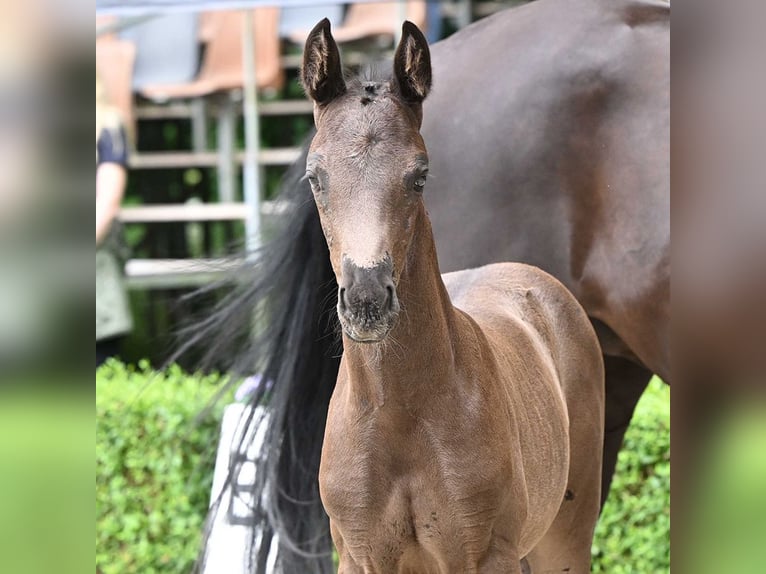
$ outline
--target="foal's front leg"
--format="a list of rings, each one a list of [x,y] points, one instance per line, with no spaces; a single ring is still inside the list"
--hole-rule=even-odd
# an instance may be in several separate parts
[[[339,560],[338,574],[364,574],[364,569],[355,563],[348,551],[344,543],[343,538],[339,531],[334,524],[332,520],[330,520],[331,537],[337,551]]]
[[[364,569],[355,564],[348,556],[344,557],[339,557],[339,563],[338,574],[364,574]]]
[[[478,574],[529,574],[530,571],[526,562],[519,559],[515,556],[511,557],[497,553],[488,556],[482,560],[476,569],[471,569],[466,571],[475,572]]]
[[[491,547],[484,556],[474,571],[480,574],[529,574],[528,563],[519,556],[518,552],[504,544],[493,543]]]

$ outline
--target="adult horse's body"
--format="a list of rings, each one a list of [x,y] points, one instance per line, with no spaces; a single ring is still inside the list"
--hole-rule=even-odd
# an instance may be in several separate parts
[[[604,389],[602,352],[586,313],[560,282],[537,268],[521,264],[501,263],[441,276],[423,195],[428,169],[427,149],[420,135],[422,104],[431,89],[431,63],[426,39],[414,25],[405,21],[391,79],[344,82],[338,50],[326,18],[310,32],[304,52],[303,83],[313,102],[316,131],[307,160],[307,170],[338,285],[338,314],[343,332],[343,358],[329,408],[319,476],[320,490],[344,574],[384,572],[440,573],[465,572],[518,574],[525,558],[533,572],[590,572],[590,546],[600,505]]]
[[[431,176],[438,192],[428,198],[443,272],[501,261],[518,261],[537,265],[560,280],[580,301],[594,324],[604,352],[606,372],[606,424],[602,496],[606,496],[617,453],[635,405],[654,371],[669,380],[669,8],[665,3],[622,0],[541,0],[485,19],[434,45],[431,54],[436,83],[424,107],[423,137],[429,142]],[[316,482],[325,412],[338,370],[338,348],[326,322],[337,288],[308,183],[301,182],[305,155],[287,177],[283,197],[292,206],[283,233],[265,248],[252,272],[242,271],[246,286],[196,333],[214,358],[230,351],[232,337],[251,330],[251,310],[268,299],[269,328],[250,350],[239,355],[241,369],[261,368],[274,383],[270,395],[271,416],[256,489],[256,520],[262,529],[280,531],[282,569],[288,572],[329,571],[327,520],[319,503]],[[269,508],[262,507],[264,487],[268,491]],[[324,558],[306,557],[300,553],[324,553]]]
[[[607,370],[607,399],[603,497],[607,494],[617,454],[636,403],[654,372],[670,382],[669,299],[670,265],[669,160],[669,6],[663,2],[578,0],[566,3],[555,0],[543,0],[479,22],[433,47],[435,87],[425,107],[423,135],[431,143],[431,170],[441,185],[439,197],[429,204],[442,270],[449,271],[500,261],[521,261],[536,265],[558,278],[574,293],[593,321],[604,351]]]

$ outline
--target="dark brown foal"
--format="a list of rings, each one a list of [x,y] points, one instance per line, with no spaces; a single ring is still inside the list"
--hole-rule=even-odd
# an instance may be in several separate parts
[[[422,197],[428,173],[428,154],[420,132],[423,102],[432,85],[428,45],[417,27],[405,22],[390,81],[344,80],[338,51],[326,19],[317,25],[307,40],[301,79],[314,104],[316,131],[306,165],[338,284],[338,314],[343,331],[343,359],[329,409],[319,477],[321,494],[344,573],[454,573],[589,572],[591,541],[599,509],[604,398],[604,372],[600,347],[587,316],[573,296],[554,278],[534,267],[506,262],[440,276],[431,226]]]

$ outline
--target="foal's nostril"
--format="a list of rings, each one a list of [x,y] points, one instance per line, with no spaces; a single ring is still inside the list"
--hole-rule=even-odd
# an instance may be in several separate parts
[[[339,306],[341,310],[345,310],[347,307],[346,298],[345,296],[346,292],[346,288],[344,287],[340,287],[339,289],[338,298],[339,302]]]
[[[395,294],[394,289],[392,285],[387,285],[386,288],[387,297],[385,306],[389,311],[393,309],[394,304]]]

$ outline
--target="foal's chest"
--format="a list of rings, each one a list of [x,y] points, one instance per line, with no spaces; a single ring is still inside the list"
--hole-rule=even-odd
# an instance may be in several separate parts
[[[508,462],[497,456],[489,457],[479,449],[469,449],[459,440],[442,440],[439,430],[416,424],[401,433],[376,436],[374,424],[361,424],[356,428],[346,423],[332,427],[328,424],[320,472],[320,487],[323,503],[329,515],[342,560],[344,553],[360,566],[373,565],[375,570],[424,572],[460,569],[460,556],[474,544],[476,553],[482,553],[488,544],[508,489]]]

